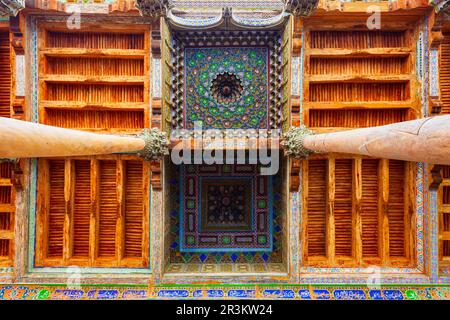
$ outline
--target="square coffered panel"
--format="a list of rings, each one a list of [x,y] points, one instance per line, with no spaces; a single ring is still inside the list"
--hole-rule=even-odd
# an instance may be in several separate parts
[[[231,251],[236,250],[240,252],[251,251],[272,251],[272,207],[271,177],[260,175],[258,167],[254,165],[189,165],[182,169],[182,186],[180,216],[181,223],[180,234],[180,251],[184,252]]]
[[[268,84],[269,70],[268,72],[269,47],[211,47],[207,48],[185,48],[185,64],[186,68],[185,79],[186,90],[185,111],[185,128],[193,129],[195,121],[199,121],[204,129],[263,129],[268,128],[268,100],[269,91]]]

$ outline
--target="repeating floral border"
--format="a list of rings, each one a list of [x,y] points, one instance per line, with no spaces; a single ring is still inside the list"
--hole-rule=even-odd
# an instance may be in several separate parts
[[[165,299],[174,300],[212,298],[220,300],[245,299],[262,299],[303,300],[450,300],[450,286],[399,286],[372,288],[360,286],[314,286],[294,285],[278,286],[266,285],[258,286],[254,285],[232,286],[213,285],[205,286],[170,286],[144,287],[134,286],[117,288],[113,287],[87,287],[79,288],[53,287],[27,285],[7,286],[0,287],[0,300],[142,300]]]

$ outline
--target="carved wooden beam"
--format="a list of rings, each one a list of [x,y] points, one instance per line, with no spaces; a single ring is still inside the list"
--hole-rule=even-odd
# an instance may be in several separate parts
[[[0,117],[0,158],[20,158],[43,157],[61,157],[118,153],[133,152],[141,151],[145,148],[146,144],[145,140],[141,138],[98,134],[49,126],[12,119]]]
[[[399,160],[421,162],[436,164],[450,165],[450,115],[446,115],[398,123],[384,126],[350,130],[346,131],[315,135],[309,134],[306,128],[303,134],[295,135],[295,128],[287,133],[282,144],[287,154],[300,157],[305,155],[309,152],[334,153],[343,153],[361,155],[379,158],[395,159]]]

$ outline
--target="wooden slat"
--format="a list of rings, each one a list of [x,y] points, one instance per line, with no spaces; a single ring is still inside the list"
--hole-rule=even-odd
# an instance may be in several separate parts
[[[405,249],[405,215],[404,196],[405,174],[406,169],[405,166],[405,161],[389,160],[389,200],[388,207],[389,229],[389,253],[391,258],[396,257],[405,257],[406,250]]]
[[[15,210],[15,205],[7,204],[1,204],[0,202],[0,212],[14,212]]]
[[[305,109],[367,109],[404,109],[415,108],[413,101],[367,101],[363,102],[357,101],[339,102],[334,101],[330,102],[305,102],[303,105]]]
[[[450,33],[444,33],[444,39],[441,45],[440,56],[440,67],[439,69],[441,101],[443,105],[440,113],[446,114],[450,113],[450,86],[449,88],[450,80]]]
[[[101,160],[99,163],[99,192],[98,196],[99,202],[99,215],[98,226],[99,230],[98,245],[98,257],[101,258],[107,257],[108,258],[116,258],[116,228],[118,213],[118,205],[116,185],[116,176],[117,164],[115,160]]]
[[[46,257],[51,258],[63,258],[63,240],[65,213],[65,202],[64,189],[65,183],[64,178],[65,170],[64,168],[65,160],[51,160],[49,163],[49,204],[48,221],[47,250]]]
[[[352,249],[353,245],[352,204],[352,159],[335,159],[335,174],[334,181],[335,185],[334,206],[335,245],[335,252],[336,256],[352,257],[353,255]]]
[[[405,74],[393,75],[357,75],[335,74],[328,74],[324,75],[313,75],[309,76],[309,82],[312,83],[337,83],[335,82],[343,83],[347,82],[352,83],[371,82],[369,83],[390,82],[404,82],[411,81],[413,76]]]
[[[307,225],[306,227],[307,255],[308,257],[321,256],[326,257],[326,247],[327,203],[326,199],[327,183],[327,160],[309,160],[307,163],[307,178],[307,189],[303,189],[307,198],[306,206],[307,210],[307,215],[305,221]]]
[[[144,207],[142,202],[143,198],[143,165],[142,161],[130,161],[125,162],[126,169],[125,196],[125,238],[124,257],[132,257],[141,258],[142,256],[143,237],[144,228],[143,230],[144,216]]]
[[[75,83],[92,84],[119,84],[130,85],[143,84],[146,78],[142,76],[94,76],[72,75],[43,75],[39,79],[48,83],[60,83],[71,84]]]
[[[10,117],[11,111],[10,101],[11,87],[11,74],[10,51],[10,39],[8,31],[0,31],[0,117]]]
[[[143,50],[131,50],[109,49],[97,49],[75,48],[47,48],[40,50],[42,54],[47,56],[62,57],[69,57],[73,58],[78,57],[106,58],[113,58],[136,59],[142,59],[147,53]]]
[[[410,120],[408,117],[407,109],[352,109],[354,110],[347,109],[343,110],[333,109],[328,110],[324,109],[311,109],[309,112],[309,124],[311,128],[325,128],[329,127],[340,128],[360,128],[378,126]]]
[[[411,52],[411,48],[385,48],[363,49],[329,49],[325,50],[321,49],[306,49],[304,53],[312,57],[325,57],[329,58],[340,57],[374,57],[372,56],[381,57],[404,57],[408,56]]]
[[[379,175],[379,160],[373,159],[364,159],[362,162],[361,175],[362,173],[362,191],[361,208],[362,238],[362,252],[363,258],[379,257],[380,238],[379,234],[380,230],[379,225],[380,221],[379,216],[379,184],[380,180]]]
[[[39,172],[38,179],[37,202],[38,200],[36,223],[36,260],[36,266],[43,266],[43,260],[47,257],[48,248],[48,239],[50,199],[50,182],[49,161],[45,159],[41,158],[38,161],[38,168]]]
[[[91,204],[91,179],[90,172],[91,174],[90,161],[88,160],[74,160],[75,180],[73,226],[73,257],[80,258],[89,258],[89,252],[90,228]]]
[[[0,239],[10,239],[10,240],[14,239],[14,232],[10,230],[0,230]]]
[[[53,101],[45,100],[38,103],[43,108],[49,109],[53,109],[84,110],[103,110],[126,111],[139,111],[143,110],[148,106],[144,103],[136,102],[115,102],[95,103],[91,103],[79,101]]]

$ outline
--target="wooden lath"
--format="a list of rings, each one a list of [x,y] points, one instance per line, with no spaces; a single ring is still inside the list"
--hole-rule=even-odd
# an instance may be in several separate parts
[[[413,223],[415,215],[414,192],[411,196],[411,181],[415,174],[415,168],[410,162],[394,161],[336,155],[325,157],[316,157],[303,163],[303,201],[302,238],[304,245],[303,257],[307,266],[334,267],[362,267],[370,265],[395,266],[411,266],[414,261],[413,251],[414,247]]]
[[[82,266],[101,267],[148,267],[149,238],[148,233],[149,205],[149,165],[135,156],[115,156],[83,157],[63,160],[39,159],[40,176],[38,180],[38,209],[36,266],[66,266],[74,264]]]

